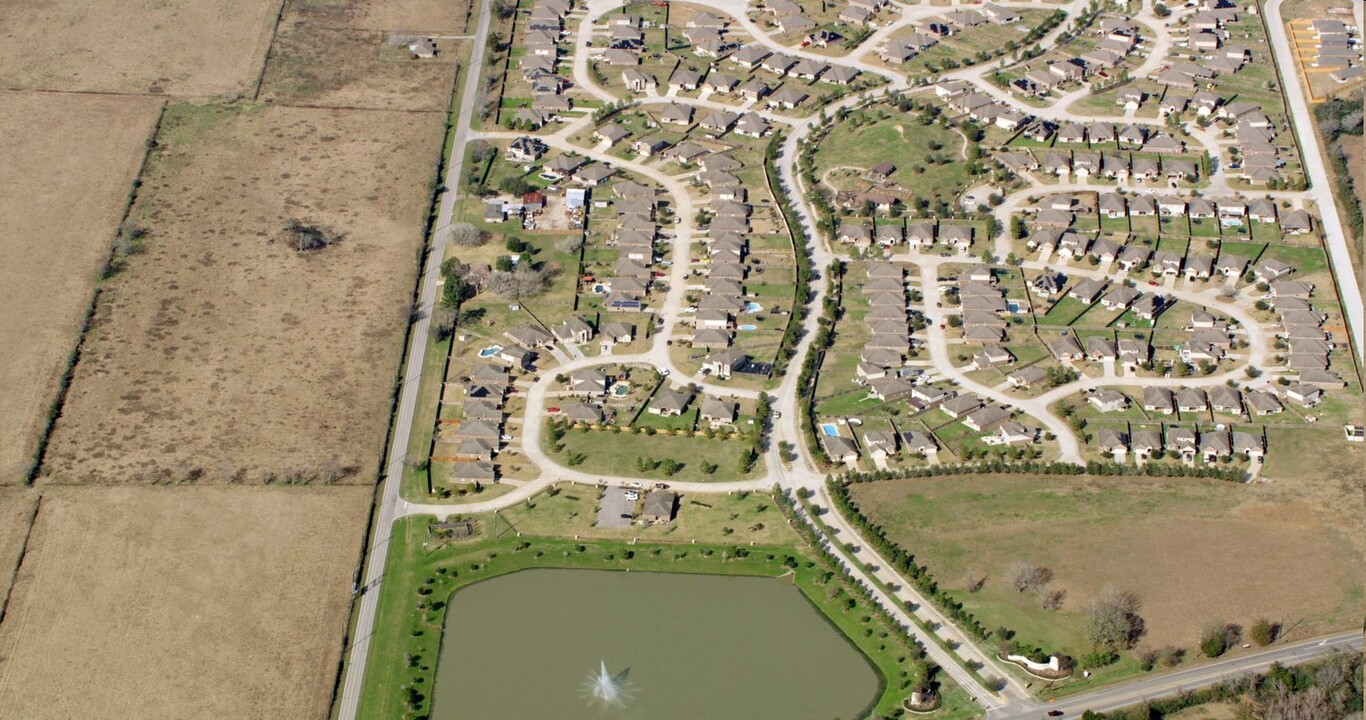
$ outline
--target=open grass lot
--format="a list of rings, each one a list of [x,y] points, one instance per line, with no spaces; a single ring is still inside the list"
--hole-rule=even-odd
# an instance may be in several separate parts
[[[358,717],[370,720],[399,717],[413,710],[403,688],[416,680],[424,698],[416,709],[426,708],[450,594],[473,583],[531,567],[606,570],[622,570],[776,577],[790,573],[796,586],[865,655],[889,682],[873,713],[890,715],[905,696],[906,648],[869,615],[863,601],[853,599],[822,577],[822,566],[793,543],[747,547],[746,557],[734,557],[735,544],[700,542],[681,547],[677,544],[569,538],[509,533],[502,522],[484,515],[477,519],[485,535],[474,542],[426,545],[430,518],[412,517],[397,522],[389,547],[391,566],[384,583]],[[965,693],[953,686],[945,686],[943,709],[928,718],[963,718],[975,716]],[[795,569],[783,565],[789,554],[795,559]],[[404,660],[409,656],[418,656],[415,668]],[[690,542],[693,537],[676,537],[677,542]],[[423,604],[415,613],[414,602]]]
[[[546,536],[568,536],[609,539],[639,539],[649,541],[705,542],[774,545],[795,544],[800,540],[776,506],[770,493],[741,492],[732,494],[680,495],[677,517],[669,524],[610,528],[594,528],[600,490],[592,485],[559,485],[523,504],[510,507],[498,513],[501,520],[521,534]]]
[[[197,96],[250,94],[253,90],[275,26],[282,0],[186,0],[170,3],[154,0],[23,0],[7,4],[0,21],[0,87],[67,91],[168,94],[179,96]]]
[[[850,117],[867,123],[857,126],[850,120],[837,124],[819,146],[815,156],[818,175],[831,172],[828,181],[839,190],[865,189],[869,183],[860,179],[862,174],[880,162],[891,161],[896,168],[888,180],[907,189],[917,197],[953,202],[970,181],[965,163],[961,162],[965,139],[956,129],[938,124],[923,125],[916,115],[879,105]],[[932,158],[941,162],[928,162]]]
[[[316,13],[327,12],[328,25],[365,29],[397,30],[441,34],[458,34],[466,29],[471,4],[463,0],[334,0],[291,0],[291,9]]]
[[[43,469],[55,481],[111,482],[206,478],[215,481],[316,477],[349,467],[364,481],[381,450],[435,166],[444,121],[441,115],[180,104],[168,110],[130,219],[149,229],[146,250],[106,283]],[[295,220],[340,233],[341,241],[303,255],[289,245],[285,227]]]
[[[1289,635],[1299,636],[1348,627],[1359,621],[1362,601],[1360,515],[1362,496],[1352,480],[1323,476],[1290,478],[1252,486],[1197,479],[971,476],[876,482],[852,486],[853,497],[870,517],[931,570],[942,585],[958,588],[966,571],[977,568],[989,577],[982,591],[954,595],[988,627],[1007,626],[1018,632],[1020,639],[1080,656],[1087,650],[1082,630],[1083,607],[1103,586],[1112,585],[1139,594],[1146,631],[1140,645],[1194,648],[1201,626],[1219,618],[1246,626],[1259,615],[1283,623]],[[1009,586],[1006,568],[1015,560],[1042,564],[1055,572],[1053,587],[1067,592],[1061,612],[1044,611],[1031,593],[1018,593]]]
[[[104,717],[318,717],[326,714],[346,624],[350,584],[360,550],[371,495],[368,488],[60,488],[46,491],[0,634],[0,705],[9,717],[68,718],[93,712]]]
[[[609,475],[696,482],[746,480],[765,469],[761,458],[747,473],[740,472],[739,462],[751,444],[743,438],[635,434],[631,432],[618,433],[607,430],[583,430],[570,428],[566,430],[561,440],[563,451],[554,454],[548,446],[546,451],[562,463],[575,454],[582,454],[584,461],[574,468],[579,471]],[[637,467],[637,458],[657,460],[673,459],[683,465],[673,476],[666,475],[663,469],[642,470]],[[718,466],[713,473],[707,474],[703,465],[706,461]]]
[[[260,94],[262,101],[302,105],[403,111],[444,111],[448,105],[454,77],[456,45],[445,41],[440,45],[438,58],[414,60],[406,46],[392,44],[386,32],[328,26],[327,14],[315,14],[291,7],[282,20],[267,61]]]
[[[35,459],[38,444],[103,267],[161,106],[159,99],[48,93],[0,92],[0,181],[0,241],[0,308],[0,387],[7,389],[0,398],[0,424],[7,428],[0,436],[0,485],[22,481]]]

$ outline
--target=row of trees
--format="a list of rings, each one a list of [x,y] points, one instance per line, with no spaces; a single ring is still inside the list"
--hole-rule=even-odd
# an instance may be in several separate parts
[[[1014,643],[1015,633],[1007,628],[1001,628],[994,632],[983,625],[973,613],[969,611],[935,580],[927,567],[916,562],[915,557],[887,537],[883,528],[866,516],[848,491],[848,484],[831,480],[828,485],[833,503],[839,512],[853,523],[862,537],[866,539],[876,552],[908,579],[913,586],[945,615],[980,642],[986,642],[993,638],[1008,643]],[[1032,657],[1047,657],[1052,653],[1040,648],[1012,646],[1012,651]]]
[[[1209,688],[1185,692],[1169,698],[1151,701],[1134,708],[1107,713],[1087,711],[1081,716],[1085,720],[1158,720],[1172,716],[1185,709],[1209,703],[1222,703],[1233,707],[1234,717],[1264,720],[1323,720],[1360,716],[1362,708],[1362,657],[1360,653],[1344,653],[1331,656],[1324,660],[1291,668],[1274,663],[1264,674],[1235,676]]]
[[[811,295],[810,284],[813,272],[809,240],[805,227],[799,220],[778,178],[775,164],[781,142],[782,134],[776,132],[765,149],[765,171],[770,190],[782,214],[790,236],[796,269],[796,277],[792,311],[775,357],[773,375],[781,375],[796,352],[796,346],[802,336],[802,325],[808,314]]]
[[[1240,482],[1244,480],[1242,468],[1222,468],[1205,466],[1193,467],[1153,464],[1138,466],[1111,462],[1091,461],[1084,465],[1055,461],[1038,461],[1012,462],[993,460],[989,462],[948,464],[909,467],[892,470],[880,470],[869,472],[850,472],[838,476],[842,483],[879,481],[883,480],[970,474],[1027,474],[1182,477],[1201,477]]]
[[[796,502],[786,490],[779,490],[774,493],[777,505],[789,523],[802,538],[806,546],[815,553],[823,570],[822,581],[825,585],[838,581],[853,601],[852,610],[860,601],[886,627],[897,631],[897,636],[904,644],[908,651],[911,671],[908,675],[908,683],[902,685],[904,690],[927,690],[933,686],[933,679],[939,670],[938,666],[928,659],[924,646],[917,640],[873,598],[870,590],[863,582],[852,577],[847,568],[834,557],[827,544],[814,527],[797,516]]]
[[[835,324],[841,311],[842,285],[845,269],[844,262],[833,261],[827,271],[827,289],[818,323],[817,333],[805,358],[798,379],[798,387],[802,389],[798,399],[798,409],[802,431],[812,458],[820,463],[823,456],[823,451],[816,433],[814,406],[815,377],[823,360],[823,355],[833,344],[835,337]]]
[[[1344,97],[1334,98],[1315,106],[1315,113],[1320,129],[1327,142],[1327,153],[1333,166],[1335,179],[1346,221],[1354,236],[1359,240],[1363,237],[1363,222],[1362,205],[1356,192],[1354,176],[1350,170],[1344,143],[1349,141],[1361,147],[1363,131],[1363,103],[1361,94],[1357,93],[1353,98]]]

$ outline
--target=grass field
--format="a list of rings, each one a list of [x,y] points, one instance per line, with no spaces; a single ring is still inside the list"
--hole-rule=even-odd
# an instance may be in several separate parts
[[[183,0],[172,4],[155,0],[27,0],[8,4],[0,22],[0,37],[7,39],[0,47],[0,87],[95,92],[170,94],[176,96],[251,95],[274,30],[282,0]]]
[[[5,128],[0,145],[0,251],[5,260],[0,267],[0,333],[0,387],[7,388],[0,401],[0,422],[7,430],[0,435],[0,485],[23,481],[32,464],[53,404],[125,208],[161,104],[157,99],[90,95],[0,92],[0,126]]]
[[[345,17],[345,5],[302,3],[290,5],[283,16],[267,59],[260,94],[261,101],[314,106],[444,112],[449,104],[455,66],[456,46],[452,41],[441,41],[436,58],[415,60],[405,45],[395,43],[404,36],[369,28],[375,26],[338,27],[338,15]]]
[[[7,597],[11,587],[38,500],[38,492],[30,489],[22,488],[0,488],[0,597]]]
[[[936,124],[922,125],[915,116],[881,106],[874,106],[873,117],[888,116],[856,127],[849,120],[837,125],[821,143],[816,153],[817,174],[841,168],[858,168],[858,175],[883,161],[891,161],[897,168],[889,180],[909,189],[917,196],[953,202],[970,181],[961,153],[966,140],[955,130]],[[852,189],[857,183],[836,179],[838,175],[831,175],[831,182],[841,189]],[[929,156],[946,159],[943,163],[927,162]]]
[[[7,715],[37,720],[85,715],[95,708],[104,717],[321,717],[327,711],[345,629],[351,587],[370,503],[369,488],[59,488],[46,491],[0,634],[0,705]]]
[[[43,469],[56,481],[228,480],[293,481],[353,471],[354,480],[368,482],[383,439],[443,125],[442,115],[242,106],[178,105],[168,110],[130,219],[148,229],[147,249],[106,283]],[[290,246],[286,226],[295,221],[324,228],[341,239],[323,249],[300,254]]]
[[[378,28],[446,34],[460,33],[467,29],[467,22],[471,4],[464,0],[401,0],[397,3],[390,0],[296,0],[300,5],[342,8],[343,15],[336,19],[336,23],[358,28]]]
[[[638,526],[618,529],[594,527],[599,497],[599,488],[583,485],[560,485],[552,492],[539,495],[527,503],[500,511],[500,518],[517,531],[526,534],[547,536],[570,536],[609,539],[640,539],[648,541],[688,541],[773,545],[786,545],[798,542],[798,538],[775,506],[773,498],[767,493],[712,494],[680,497],[676,520],[664,525]]]
[[[855,600],[853,610],[840,604],[849,596],[823,582],[821,568],[794,545],[750,546],[746,558],[731,557],[735,546],[701,543],[684,547],[643,542],[628,544],[617,541],[504,535],[498,539],[481,539],[472,543],[425,547],[428,518],[414,517],[398,522],[390,545],[391,561],[378,611],[377,634],[373,637],[359,717],[369,720],[398,717],[412,709],[403,695],[405,686],[427,687],[439,652],[446,602],[452,592],[472,583],[530,567],[578,568],[778,577],[791,571],[794,581],[810,601],[873,662],[889,685],[874,709],[879,714],[890,714],[905,696],[906,648],[869,616],[861,601]],[[975,716],[966,695],[956,687],[945,686],[943,709],[929,718],[961,718]],[[491,533],[500,532],[501,524],[484,517],[480,522]],[[797,567],[791,569],[782,563],[789,554],[795,558]],[[416,666],[410,666],[405,657],[417,656]],[[415,613],[412,608],[413,597],[422,605]]]
[[[1085,603],[1107,584],[1139,594],[1146,627],[1140,645],[1193,647],[1203,624],[1220,618],[1246,626],[1259,615],[1282,623],[1292,637],[1352,626],[1361,617],[1361,542],[1354,517],[1361,511],[1361,494],[1351,492],[1352,481],[1308,478],[1251,486],[1193,479],[979,476],[891,481],[854,485],[852,494],[868,515],[933,572],[942,585],[959,589],[965,573],[975,568],[989,577],[979,593],[954,593],[987,627],[1008,626],[1018,632],[1020,639],[1080,656],[1087,651],[1081,625]],[[1006,568],[1014,561],[1036,562],[1054,571],[1053,588],[1067,592],[1061,611],[1043,611],[1034,596],[1010,588]]]
[[[579,452],[584,456],[583,462],[574,468],[579,471],[619,476],[636,476],[653,479],[701,482],[744,480],[764,471],[762,459],[747,474],[739,471],[740,458],[749,447],[748,440],[695,436],[651,435],[595,430],[568,429],[562,438],[563,452],[551,454],[561,461]],[[683,465],[673,476],[666,476],[661,468],[645,471],[637,468],[636,458],[660,460],[674,459]],[[704,471],[703,462],[714,463],[718,468],[710,475]]]

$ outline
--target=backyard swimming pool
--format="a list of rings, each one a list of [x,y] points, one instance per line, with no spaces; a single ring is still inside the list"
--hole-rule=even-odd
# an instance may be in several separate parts
[[[839,437],[839,431],[837,425],[833,423],[827,423],[819,425],[823,434],[829,437]]]
[[[498,345],[492,345],[482,349],[478,353],[479,358],[488,358],[494,356],[504,348]]]

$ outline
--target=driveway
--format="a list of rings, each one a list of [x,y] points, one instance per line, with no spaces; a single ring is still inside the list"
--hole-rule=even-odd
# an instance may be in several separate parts
[[[601,498],[595,526],[601,528],[625,528],[630,526],[635,513],[636,501],[627,499],[626,495],[629,490],[619,487],[613,486],[605,489]]]

